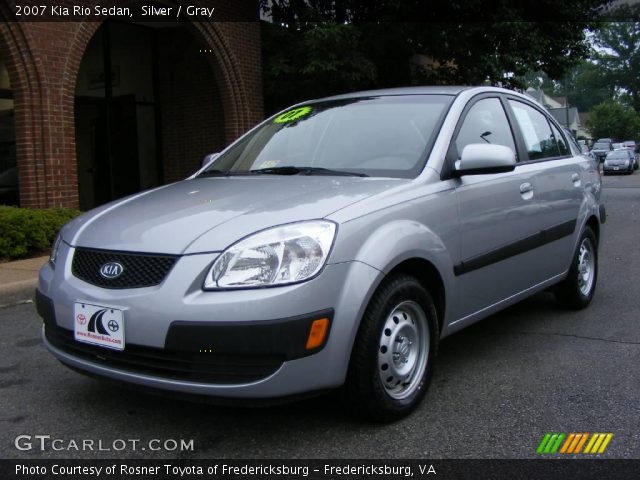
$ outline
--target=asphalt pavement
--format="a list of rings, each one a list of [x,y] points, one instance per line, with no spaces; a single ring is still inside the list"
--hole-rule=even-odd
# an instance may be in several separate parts
[[[631,176],[605,177],[604,192],[608,216],[600,254],[600,270],[596,295],[589,309],[578,312],[558,310],[550,293],[539,294],[442,341],[433,382],[422,406],[410,417],[390,425],[373,425],[351,418],[341,406],[339,392],[276,408],[234,408],[190,403],[117,388],[66,369],[45,351],[40,338],[41,322],[32,304],[17,304],[0,308],[0,458],[314,458],[536,458],[536,448],[547,432],[610,432],[614,435],[603,458],[640,458],[640,206],[640,171]],[[13,443],[18,435],[46,435],[63,440],[58,446],[89,439],[111,448],[117,439],[140,439],[137,451],[86,451],[45,449],[17,450]],[[153,439],[193,440],[194,451],[151,451],[143,446]]]

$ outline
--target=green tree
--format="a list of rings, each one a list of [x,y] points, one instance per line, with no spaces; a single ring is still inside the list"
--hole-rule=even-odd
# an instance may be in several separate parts
[[[263,25],[264,78],[267,111],[271,111],[297,101],[348,90],[421,84],[479,84],[486,83],[511,87],[523,87],[520,77],[529,71],[545,71],[552,78],[562,78],[565,72],[588,54],[590,48],[583,32],[592,24],[585,20],[609,0],[567,0],[562,2],[544,1],[536,6],[549,18],[566,18],[574,21],[540,22],[523,21],[529,19],[530,5],[520,0],[501,0],[498,5],[487,0],[381,0],[374,2],[367,0],[261,0],[262,10],[270,16],[271,22]],[[580,16],[586,21],[576,21],[576,12],[585,12]]]
[[[265,106],[268,112],[272,113],[293,103],[312,98],[320,97],[343,91],[352,91],[373,83],[376,77],[375,67],[369,58],[363,53],[362,32],[350,24],[315,23],[301,32],[264,22],[262,47],[265,60],[264,73]]]
[[[570,71],[565,81],[568,100],[570,105],[577,107],[579,111],[589,111],[596,105],[607,102],[613,101],[616,97],[616,93],[615,86],[610,82],[602,65],[587,60],[582,62],[576,67]]]
[[[595,32],[594,39],[598,49],[595,59],[600,68],[601,74],[607,83],[616,88],[622,99],[627,99],[636,111],[640,112],[640,22],[609,22],[601,25]]]
[[[613,101],[610,101],[596,106],[592,109],[589,117],[586,123],[586,127],[594,138],[615,138],[621,140],[636,139],[640,138],[640,115],[632,108]]]

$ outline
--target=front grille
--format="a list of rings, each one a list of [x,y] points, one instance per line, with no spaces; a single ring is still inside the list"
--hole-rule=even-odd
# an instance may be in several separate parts
[[[157,285],[163,281],[177,260],[177,256],[153,254],[127,253],[104,250],[77,248],[74,254],[72,264],[72,271],[73,275],[91,284],[101,287],[113,289],[141,288]],[[121,275],[116,278],[111,279],[103,277],[100,272],[101,267],[108,262],[116,262],[122,265],[123,269]]]
[[[175,351],[127,344],[124,351],[118,351],[78,342],[74,338],[73,332],[47,323],[45,329],[45,334],[48,342],[56,348],[75,357],[85,359],[93,363],[125,371],[170,379],[221,384],[238,384],[256,381],[267,377],[277,371],[284,362],[284,357],[277,355],[219,355],[208,353]]]

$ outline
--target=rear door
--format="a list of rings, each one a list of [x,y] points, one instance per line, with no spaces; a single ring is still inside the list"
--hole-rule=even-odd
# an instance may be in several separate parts
[[[575,237],[574,233],[577,227],[578,216],[584,194],[585,184],[590,181],[588,169],[590,161],[579,155],[573,155],[566,138],[551,117],[533,105],[515,98],[510,98],[508,102],[517,128],[517,132],[521,137],[526,150],[523,154],[522,163],[531,166],[535,171],[536,196],[541,208],[541,224],[544,243],[540,245],[541,252],[540,267],[545,269],[545,275],[550,278],[567,270],[573,255]]]

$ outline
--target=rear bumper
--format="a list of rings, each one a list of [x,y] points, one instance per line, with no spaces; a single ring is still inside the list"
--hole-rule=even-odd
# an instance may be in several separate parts
[[[630,165],[626,167],[623,165],[615,166],[611,166],[604,164],[603,166],[603,170],[604,172],[613,173],[628,173],[629,171],[633,171],[633,164],[630,164]]]

